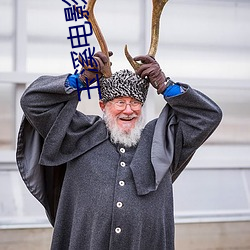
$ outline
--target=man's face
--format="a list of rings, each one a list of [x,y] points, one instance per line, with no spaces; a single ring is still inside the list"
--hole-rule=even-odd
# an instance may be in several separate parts
[[[120,97],[113,99],[113,100],[106,103],[100,102],[100,106],[103,111],[109,114],[117,125],[120,130],[125,133],[130,133],[130,132],[135,126],[137,122],[141,115],[141,111],[142,105],[136,99],[129,97]],[[125,102],[127,104],[123,110],[120,110],[122,105],[124,105]]]

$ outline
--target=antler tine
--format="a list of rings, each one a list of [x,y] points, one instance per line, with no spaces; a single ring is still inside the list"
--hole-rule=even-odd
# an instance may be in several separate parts
[[[159,35],[160,21],[161,14],[165,5],[168,1],[169,0],[152,0],[153,6],[152,15],[151,34],[151,41],[150,48],[148,52],[148,55],[155,57],[155,55],[157,51],[159,39]]]
[[[99,27],[95,17],[94,14],[94,6],[96,2],[96,0],[88,0],[86,11],[87,11],[89,12],[89,16],[88,20],[89,20],[92,26],[92,28],[94,32],[100,47],[102,52],[107,56],[108,60],[108,61],[106,64],[105,62],[104,68],[102,74],[103,72],[104,77],[108,78],[109,77],[112,75],[110,61],[109,61],[109,57],[108,48],[104,37]]]
[[[159,34],[160,20],[161,14],[164,7],[168,0],[152,0],[153,6],[152,11],[152,15],[151,34],[151,40],[150,47],[148,53],[149,56],[155,57],[157,50],[159,38]],[[127,47],[127,45],[125,45],[125,50],[124,48],[125,54],[132,67],[136,70],[141,66],[141,64],[133,60],[132,56],[129,53]]]
[[[126,44],[124,49],[125,55],[127,59],[135,71],[138,70],[141,65],[141,64],[135,61],[132,57],[128,51],[128,48]]]

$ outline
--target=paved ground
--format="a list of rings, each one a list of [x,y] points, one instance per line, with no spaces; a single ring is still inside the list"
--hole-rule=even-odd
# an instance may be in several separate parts
[[[250,222],[228,222],[226,223],[202,223],[180,224],[176,224],[176,250],[217,250],[215,249],[224,250],[250,250]],[[52,232],[51,228],[37,228],[33,229],[18,229],[0,230],[0,250],[48,250],[50,245]]]

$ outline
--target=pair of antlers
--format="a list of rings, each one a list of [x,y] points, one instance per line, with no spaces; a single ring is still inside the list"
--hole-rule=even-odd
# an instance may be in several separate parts
[[[156,52],[158,47],[159,35],[160,17],[163,9],[168,0],[152,0],[153,7],[152,10],[152,14],[151,35],[151,40],[150,47],[148,53],[149,56],[155,57]],[[96,0],[88,0],[87,7],[86,9],[89,13],[89,20],[98,42],[101,50],[106,56],[107,54],[108,61],[104,66],[103,73],[104,77],[109,77],[112,75],[110,61],[109,62],[108,48],[106,42],[99,27],[94,15],[94,6],[96,2]],[[127,45],[125,45],[125,54],[132,67],[136,70],[140,67],[139,63],[133,60],[132,56],[128,53]]]

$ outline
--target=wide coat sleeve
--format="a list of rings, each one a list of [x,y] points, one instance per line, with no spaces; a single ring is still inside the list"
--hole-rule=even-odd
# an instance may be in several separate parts
[[[212,134],[219,124],[222,118],[222,112],[218,105],[212,100],[204,94],[199,91],[192,88],[188,85],[184,84],[181,84],[185,91],[185,92],[179,95],[172,97],[167,97],[165,98],[168,104],[171,108],[173,112],[176,122],[175,126],[174,147],[174,152],[172,165],[171,169],[173,182],[175,180],[186,166],[192,157],[195,152],[208,138]]]
[[[26,90],[20,100],[24,115],[19,131],[16,155],[17,164],[21,175],[29,191],[42,203],[46,210],[51,223],[53,226],[62,183],[67,162],[82,154],[103,141],[106,140],[107,136],[105,125],[100,117],[96,116],[88,116],[76,110],[78,102],[78,96],[76,91],[68,95],[65,91],[65,82],[68,75],[60,76],[43,76],[34,81]]]
[[[163,180],[168,181],[169,175],[173,183],[187,165],[196,151],[212,133],[216,128],[220,122],[222,117],[222,110],[209,97],[185,84],[180,84],[185,91],[181,94],[171,97],[165,98],[167,102],[160,114],[158,118],[148,123],[143,131],[140,141],[130,166],[133,174],[138,195],[144,195],[156,191]]]
[[[71,94],[66,94],[64,84],[68,75],[64,75],[60,76],[41,76],[30,85],[25,91],[21,98],[20,103],[23,110],[25,116],[29,122],[39,133],[45,139],[56,120],[60,112],[68,105],[65,104],[71,103],[67,106],[73,106],[76,108],[78,102],[77,97],[76,91]]]

